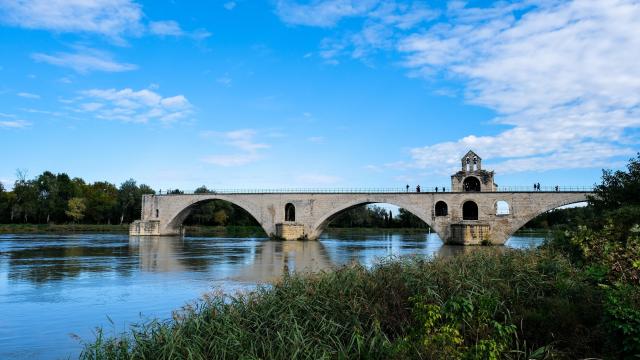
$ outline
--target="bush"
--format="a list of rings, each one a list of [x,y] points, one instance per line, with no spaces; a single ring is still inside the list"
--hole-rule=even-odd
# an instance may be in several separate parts
[[[484,359],[506,358],[523,359],[551,357],[557,358],[598,357],[602,355],[604,332],[601,322],[603,312],[601,290],[595,286],[565,258],[546,251],[507,251],[503,253],[481,248],[474,252],[447,259],[389,259],[370,269],[355,265],[320,274],[284,276],[280,282],[234,297],[214,293],[175,314],[173,320],[161,322],[155,321],[134,327],[128,333],[109,338],[99,329],[95,342],[86,344],[81,357],[86,359],[169,358],[216,359],[262,358],[277,359],[367,358],[372,359],[406,358],[431,359],[453,358]]]

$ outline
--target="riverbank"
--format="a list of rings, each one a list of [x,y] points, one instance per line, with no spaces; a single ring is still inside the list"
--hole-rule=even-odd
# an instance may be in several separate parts
[[[47,233],[113,233],[120,234],[129,232],[129,224],[116,225],[112,224],[0,224],[0,234]],[[204,237],[206,236],[217,237],[268,237],[260,226],[231,226],[185,226],[186,236]],[[326,232],[340,235],[353,233],[362,234],[398,233],[402,234],[427,233],[429,229],[411,228],[328,228]]]
[[[258,358],[281,359],[308,358],[360,358],[383,359],[425,358],[514,359],[571,358],[617,358],[621,356],[620,337],[614,335],[606,321],[606,290],[595,284],[565,257],[543,250],[497,252],[488,248],[454,257],[429,260],[418,258],[388,260],[370,269],[357,265],[344,267],[335,271],[309,275],[286,275],[274,284],[234,297],[217,293],[207,295],[201,300],[176,312],[171,321],[152,321],[132,328],[129,332],[112,337],[100,330],[95,341],[86,344],[81,359],[170,358]]]
[[[127,224],[120,225],[106,224],[0,224],[0,234],[13,234],[36,233],[57,233],[61,234],[70,233],[128,233],[129,229],[129,225]]]

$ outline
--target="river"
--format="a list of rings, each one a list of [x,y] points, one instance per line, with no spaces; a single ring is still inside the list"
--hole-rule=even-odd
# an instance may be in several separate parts
[[[279,277],[286,271],[320,271],[355,262],[370,266],[381,258],[406,255],[452,256],[461,251],[473,251],[468,247],[443,245],[436,234],[381,233],[376,235],[328,232],[318,241],[274,241],[257,238],[220,238],[186,237],[130,238],[126,235],[84,234],[62,235],[0,235],[0,359],[45,359],[76,358],[82,349],[81,341],[91,341],[96,327],[101,325],[109,335],[125,331],[130,324],[153,318],[168,319],[173,311],[211,291],[222,291],[229,293],[246,290]],[[505,246],[516,248],[538,246],[544,239],[542,235],[526,236],[519,235],[511,238]]]

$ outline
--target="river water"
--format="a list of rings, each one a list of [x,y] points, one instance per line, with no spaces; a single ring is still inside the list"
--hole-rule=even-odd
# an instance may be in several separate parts
[[[173,237],[135,238],[124,235],[86,234],[62,235],[0,235],[0,359],[45,359],[76,358],[82,348],[81,341],[92,341],[95,327],[102,326],[109,335],[125,331],[130,324],[153,318],[169,319],[171,312],[213,290],[231,293],[246,290],[279,277],[286,271],[317,271],[355,262],[370,266],[380,258],[402,255],[451,256],[471,248],[443,245],[436,234],[409,234],[385,233],[374,235],[324,233],[320,241],[274,241],[256,238],[217,238],[187,237],[183,239]],[[506,243],[508,247],[525,248],[539,245],[544,239],[542,235],[532,236],[514,236]]]

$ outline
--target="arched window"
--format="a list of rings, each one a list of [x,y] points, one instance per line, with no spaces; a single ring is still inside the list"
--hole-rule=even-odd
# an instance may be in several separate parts
[[[289,203],[288,202],[285,206],[285,221],[295,221],[295,208],[293,204]]]
[[[509,205],[506,201],[502,201],[502,200],[496,202],[496,215],[508,215],[510,214],[510,210]]]
[[[476,177],[470,176],[464,179],[463,186],[464,191],[473,192],[479,192],[480,190],[480,182]]]
[[[435,216],[447,216],[448,214],[448,208],[447,204],[443,201],[438,201],[435,205]]]
[[[478,220],[478,207],[476,203],[472,201],[468,201],[463,204],[463,220]]]

